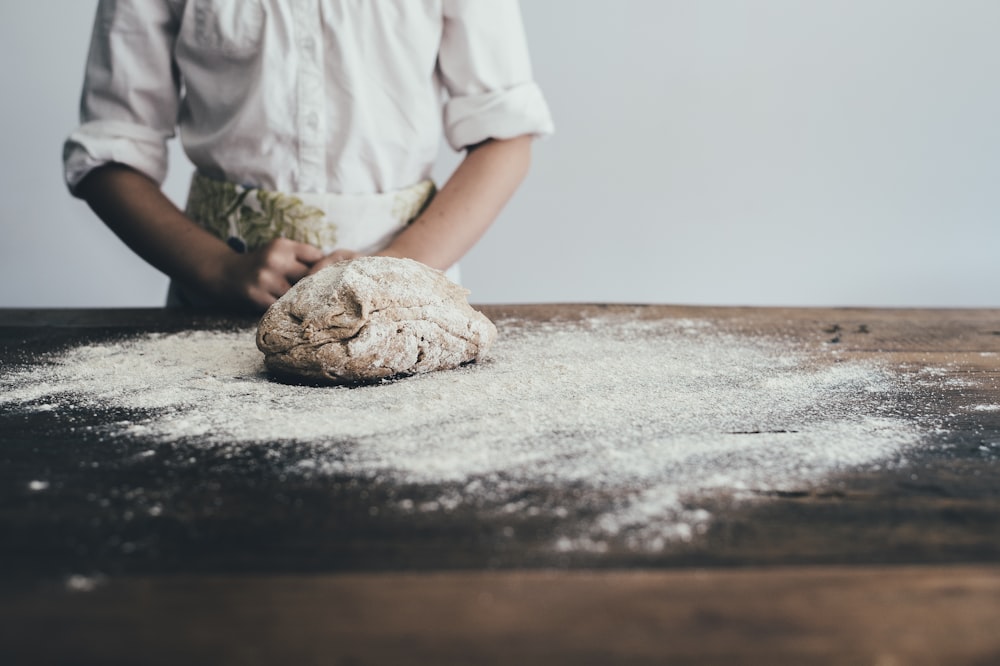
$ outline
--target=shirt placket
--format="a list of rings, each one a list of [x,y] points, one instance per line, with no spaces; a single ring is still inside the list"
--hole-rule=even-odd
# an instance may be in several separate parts
[[[297,108],[299,175],[298,190],[305,192],[321,192],[326,190],[325,141],[326,117],[323,70],[323,50],[319,0],[297,0],[295,4],[295,47],[298,51],[297,96]]]

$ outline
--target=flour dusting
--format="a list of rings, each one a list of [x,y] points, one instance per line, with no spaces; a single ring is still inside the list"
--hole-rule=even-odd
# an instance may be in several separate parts
[[[602,551],[612,538],[635,549],[654,550],[703,532],[711,520],[705,498],[739,498],[812,486],[838,472],[895,461],[920,438],[916,426],[891,416],[898,378],[877,364],[842,361],[779,339],[728,334],[706,322],[689,320],[641,321],[611,315],[574,322],[499,321],[500,335],[487,361],[453,370],[359,388],[290,386],[269,381],[251,330],[154,334],[73,348],[46,358],[44,363],[0,374],[0,404],[52,413],[77,405],[136,413],[136,418],[106,424],[105,438],[141,436],[152,443],[181,442],[249,448],[300,444],[309,454],[283,473],[376,478],[403,487],[447,487],[433,502],[401,495],[391,511],[447,512],[466,503],[481,510],[562,517],[575,507],[553,505],[528,491],[536,488],[571,487],[583,503],[595,496],[593,519],[577,532],[552,535],[553,549]]]

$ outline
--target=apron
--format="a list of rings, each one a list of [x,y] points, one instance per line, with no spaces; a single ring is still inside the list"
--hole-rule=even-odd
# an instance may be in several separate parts
[[[193,176],[185,212],[190,218],[238,252],[251,252],[280,237],[314,245],[326,253],[341,248],[369,254],[385,248],[401,231],[421,213],[437,192],[432,180],[425,180],[402,190],[376,194],[286,193],[243,186],[207,178],[196,172]],[[208,299],[171,281],[167,307],[205,307],[210,305]],[[455,282],[460,281],[457,264],[444,273]]]

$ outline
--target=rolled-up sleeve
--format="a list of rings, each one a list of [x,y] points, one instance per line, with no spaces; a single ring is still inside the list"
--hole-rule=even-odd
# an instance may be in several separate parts
[[[166,0],[101,0],[97,11],[86,68],[80,111],[81,124],[66,140],[63,150],[64,176],[70,191],[75,194],[77,186],[91,170],[111,162],[126,164],[162,184],[167,172],[167,140],[174,135],[178,114],[180,90],[179,78],[172,57],[178,22],[174,7]]]
[[[534,81],[518,0],[444,0],[444,26],[437,67],[449,96],[444,108],[444,131],[449,144],[457,150],[491,139],[507,139],[523,135],[544,136],[553,132],[553,124],[548,106],[540,88]]]

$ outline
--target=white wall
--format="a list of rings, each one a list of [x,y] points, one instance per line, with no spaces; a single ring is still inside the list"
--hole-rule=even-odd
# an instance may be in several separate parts
[[[1000,1],[983,0],[521,0],[537,73],[556,116],[557,135],[536,147],[533,174],[490,233],[462,264],[465,280],[477,302],[606,301],[739,304],[1000,306],[1000,264],[995,260],[1000,239],[1000,122],[1000,39]],[[42,3],[6,3],[0,24],[3,148],[0,213],[6,234],[0,247],[0,306],[91,306],[161,304],[166,280],[133,256],[60,184],[60,143],[74,124],[94,0],[54,0]],[[167,193],[182,201],[189,170],[177,150]],[[455,158],[443,157],[442,174]]]

